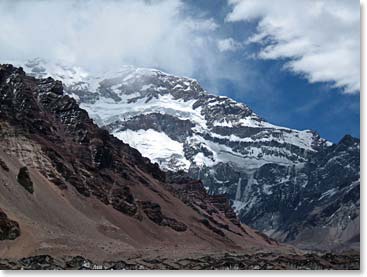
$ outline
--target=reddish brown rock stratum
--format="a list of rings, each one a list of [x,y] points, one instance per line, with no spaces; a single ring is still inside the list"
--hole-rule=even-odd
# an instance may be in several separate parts
[[[85,111],[79,108],[75,100],[63,94],[62,84],[50,78],[36,79],[25,74],[22,69],[7,65],[0,65],[0,159],[5,166],[0,167],[0,207],[5,210],[10,218],[19,223],[21,234],[17,239],[0,241],[0,258],[17,258],[47,254],[52,256],[79,255],[98,261],[113,260],[137,256],[151,257],[164,256],[185,258],[203,254],[233,252],[252,253],[257,251],[292,252],[291,248],[279,245],[238,222],[226,199],[222,197],[208,197],[200,182],[189,181],[178,183],[166,182],[166,174],[135,150],[96,126]],[[33,188],[33,193],[29,193],[17,180],[19,170],[26,165]]]

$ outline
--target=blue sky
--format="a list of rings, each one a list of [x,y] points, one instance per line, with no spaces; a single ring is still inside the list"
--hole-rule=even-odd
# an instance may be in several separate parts
[[[59,61],[84,67],[90,71],[117,69],[122,64],[158,68],[170,73],[196,78],[210,92],[228,96],[248,105],[260,116],[272,123],[298,129],[313,129],[323,137],[337,143],[346,133],[359,137],[360,113],[360,24],[359,1],[339,0],[276,0],[159,0],[155,1],[141,0],[103,0],[84,1],[76,0],[55,1],[45,0],[0,0],[0,42],[1,62],[15,61],[20,62],[37,57],[50,61]]]
[[[306,129],[311,129],[316,131],[323,137],[333,142],[337,142],[346,134],[351,134],[356,137],[360,137],[360,99],[359,94],[349,95],[341,93],[340,89],[334,89],[324,83],[316,84],[311,84],[303,78],[282,70],[282,62],[262,61],[260,62],[254,62],[254,70],[258,71],[258,74],[264,76],[262,80],[251,87],[242,88],[240,83],[226,80],[221,80],[218,90],[223,94],[246,104],[251,108],[259,115],[272,123],[301,130]],[[207,83],[203,79],[202,83]]]
[[[301,74],[295,74],[284,69],[287,59],[265,60],[251,58],[249,54],[259,52],[259,47],[252,45],[227,53],[229,61],[241,65],[239,66],[248,80],[248,71],[252,72],[252,81],[250,87],[245,83],[224,79],[216,83],[216,90],[236,100],[247,104],[257,113],[270,122],[292,128],[316,130],[320,135],[334,142],[338,141],[346,134],[351,134],[356,137],[360,137],[360,97],[358,91],[351,94],[344,93],[344,88],[340,87],[335,88],[330,81],[311,83]],[[223,22],[217,31],[224,37],[231,37],[238,41],[244,40],[256,31],[258,20],[242,22],[224,22],[231,9],[226,0],[216,0],[210,1],[200,0],[198,1],[190,1],[190,12],[197,13],[205,12],[219,22]],[[207,80],[199,75],[198,79],[207,86],[211,87],[211,80]]]

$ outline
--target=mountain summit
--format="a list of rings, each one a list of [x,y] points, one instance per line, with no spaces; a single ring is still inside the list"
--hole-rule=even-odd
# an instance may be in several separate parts
[[[85,110],[81,109],[74,99],[64,94],[62,83],[51,78],[37,79],[26,75],[24,71],[11,65],[0,65],[0,236],[0,257],[19,258],[35,255],[52,255],[57,257],[83,254],[87,258],[102,261],[136,257],[143,253],[145,258],[162,257],[171,258],[194,257],[211,253],[238,252],[253,253],[257,251],[291,253],[292,249],[280,245],[266,236],[239,223],[226,198],[222,196],[209,196],[199,181],[167,182],[165,173],[137,151],[94,124]]]
[[[91,74],[77,67],[51,64],[38,60],[32,60],[25,65],[25,70],[37,78],[50,76],[63,81],[65,93],[74,98],[88,113],[98,125],[139,151],[166,172],[174,171],[201,180],[209,194],[225,194],[231,201],[242,222],[254,227],[279,240],[293,243],[306,248],[318,248],[325,249],[359,247],[359,140],[348,136],[344,137],[338,144],[334,144],[320,137],[316,132],[308,130],[301,131],[273,125],[259,116],[246,105],[235,101],[227,97],[212,95],[203,89],[195,79],[175,76],[158,70],[138,68],[127,65],[116,71],[99,74]]]

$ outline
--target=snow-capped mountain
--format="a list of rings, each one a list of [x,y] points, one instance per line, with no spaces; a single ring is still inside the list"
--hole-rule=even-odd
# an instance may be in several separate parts
[[[205,268],[214,268],[206,261],[196,260],[203,255],[216,255],[219,265],[229,267],[231,262],[225,253],[237,254],[270,253],[275,256],[293,254],[293,250],[279,243],[239,222],[226,197],[208,195],[200,181],[190,179],[185,182],[167,182],[166,174],[137,151],[94,124],[85,110],[81,109],[74,99],[64,94],[62,83],[51,78],[39,79],[28,76],[22,69],[9,64],[0,64],[0,265],[0,269],[6,268],[7,258],[22,259],[26,265],[34,264],[35,268],[49,268],[46,263],[55,263],[55,268],[61,269],[60,258],[76,254],[77,263],[85,263],[83,256],[100,262],[113,260],[122,265],[130,264],[135,257],[146,261],[152,259],[151,265],[165,264],[172,269],[172,262],[180,260],[187,266],[187,261],[200,263]],[[306,256],[302,260],[310,259]]]
[[[178,168],[187,171],[192,167],[203,168],[225,163],[230,163],[237,167],[250,172],[264,164],[273,162],[286,165],[304,162],[309,152],[313,152],[329,143],[310,130],[298,131],[270,124],[254,113],[250,108],[227,97],[210,95],[194,79],[178,77],[156,70],[125,66],[115,73],[108,72],[98,76],[92,76],[77,67],[70,68],[63,66],[43,63],[39,60],[26,63],[25,69],[40,77],[52,76],[63,81],[68,93],[78,100],[99,125],[107,127],[113,134],[135,146],[143,154],[159,164],[163,169],[176,171]]]
[[[166,171],[181,171],[191,177],[202,180],[209,193],[226,194],[233,202],[234,207],[243,222],[284,241],[303,241],[302,236],[311,237],[317,228],[323,231],[324,246],[333,247],[330,243],[336,239],[343,243],[354,237],[360,230],[350,231],[359,219],[359,140],[347,137],[336,146],[319,136],[316,132],[308,130],[300,131],[274,125],[264,120],[244,104],[235,101],[227,97],[212,95],[203,89],[195,79],[171,75],[158,70],[124,66],[114,72],[106,72],[102,74],[91,74],[80,68],[48,63],[40,60],[33,60],[24,65],[24,70],[38,77],[51,76],[64,82],[65,92],[74,97],[97,123],[107,129],[118,138],[131,145]],[[340,215],[339,221],[333,218]],[[352,196],[346,197],[352,191]],[[317,215],[317,221],[312,217]],[[327,206],[327,212],[323,213]],[[313,246],[321,244],[317,242]]]

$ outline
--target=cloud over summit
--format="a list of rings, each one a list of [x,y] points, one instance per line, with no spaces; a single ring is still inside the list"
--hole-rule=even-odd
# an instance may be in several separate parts
[[[285,69],[304,77],[310,82],[327,82],[347,93],[360,92],[359,2],[350,0],[229,0],[222,3],[228,13],[220,16],[207,13],[212,2],[208,0],[204,10],[196,10],[192,2],[181,0],[84,0],[63,0],[58,1],[44,0],[2,0],[0,4],[0,40],[1,62],[12,61],[23,61],[37,57],[52,61],[60,61],[81,66],[93,70],[104,70],[115,69],[124,64],[146,67],[156,67],[175,74],[198,78],[203,76],[213,84],[224,78],[250,86],[259,79],[251,77],[256,68],[251,68],[244,56],[254,57],[247,43],[257,43],[260,47],[260,52],[256,53],[259,59],[285,60]],[[235,22],[257,22],[257,30],[242,30]],[[247,39],[242,34],[254,34]]]
[[[159,67],[178,74],[191,74],[197,66],[197,59],[204,63],[208,55],[207,42],[204,35],[214,31],[218,25],[210,18],[196,18],[184,13],[184,4],[178,0],[146,1],[141,0],[133,1],[124,0],[120,1],[107,0],[103,1],[38,1],[32,0],[22,1],[0,1],[0,49],[3,60],[17,60],[38,57],[50,60],[60,60],[92,68],[114,67],[123,64],[131,64],[139,66],[150,66]]]

